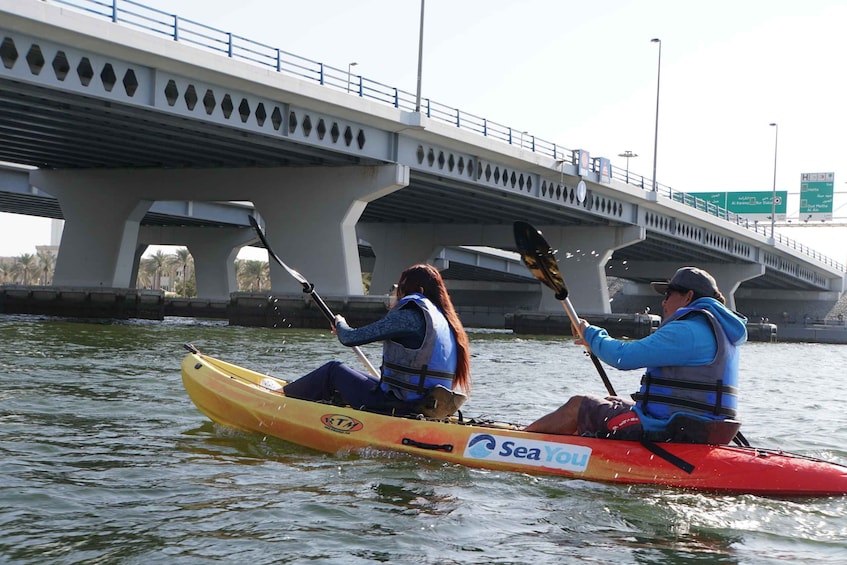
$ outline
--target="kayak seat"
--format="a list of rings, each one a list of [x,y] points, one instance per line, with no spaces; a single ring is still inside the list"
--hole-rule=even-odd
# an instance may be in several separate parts
[[[728,445],[738,433],[741,426],[741,421],[729,419],[719,420],[703,419],[680,413],[672,417],[668,425],[664,430],[656,431],[645,431],[643,437],[646,441],[660,442],[694,443],[716,445]]]
[[[467,399],[467,396],[449,389],[441,385],[435,385],[417,405],[415,409],[428,418],[441,419],[449,417],[458,411]]]

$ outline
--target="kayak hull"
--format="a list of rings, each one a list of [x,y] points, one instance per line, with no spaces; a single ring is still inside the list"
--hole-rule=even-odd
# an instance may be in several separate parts
[[[327,404],[288,398],[281,391],[285,381],[198,353],[192,353],[183,358],[182,379],[188,395],[202,413],[217,423],[247,432],[267,435],[316,450],[331,453],[367,448],[379,448],[423,456],[476,468],[550,475],[613,483],[658,485],[702,491],[752,494],[783,497],[847,495],[847,466],[799,455],[750,447],[720,446],[674,443],[659,444],[524,432],[517,426],[505,423],[401,418]]]

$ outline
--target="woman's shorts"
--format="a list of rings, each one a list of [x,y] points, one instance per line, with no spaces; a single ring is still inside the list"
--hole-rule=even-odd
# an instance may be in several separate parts
[[[631,440],[636,440],[641,438],[643,430],[639,417],[633,409],[635,404],[632,400],[619,397],[609,397],[603,398],[590,395],[585,395],[579,409],[578,418],[577,434],[585,436]]]

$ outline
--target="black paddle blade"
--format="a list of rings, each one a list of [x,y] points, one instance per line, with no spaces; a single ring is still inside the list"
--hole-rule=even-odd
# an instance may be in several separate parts
[[[559,270],[555,254],[541,233],[529,223],[517,220],[513,225],[515,242],[518,250],[526,267],[543,283],[554,291],[556,299],[562,301],[568,297],[568,290]]]

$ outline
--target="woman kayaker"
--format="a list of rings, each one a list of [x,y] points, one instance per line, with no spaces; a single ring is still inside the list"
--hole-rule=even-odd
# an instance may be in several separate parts
[[[406,269],[401,275],[394,294],[395,302],[384,318],[358,329],[351,328],[342,316],[336,316],[334,332],[344,346],[356,346],[383,340],[383,360],[380,379],[358,371],[337,361],[331,361],[284,387],[285,396],[300,399],[348,404],[354,407],[401,415],[420,412],[421,402],[439,385],[468,394],[471,387],[468,338],[455,310],[439,271],[430,265],[419,264]]]
[[[615,368],[628,370],[647,367],[640,390],[629,399],[618,397],[574,396],[559,408],[527,426],[526,431],[662,441],[712,442],[711,430],[721,427],[709,423],[732,419],[737,415],[738,347],[747,340],[746,319],[725,307],[725,299],[710,273],[695,267],[682,267],[670,281],[651,283],[654,289],[665,297],[662,303],[664,321],[654,333],[640,340],[623,341],[610,338],[606,330],[579,320],[584,340],[576,339],[578,345],[587,345],[598,358]],[[723,443],[730,441],[735,432],[731,432]]]

